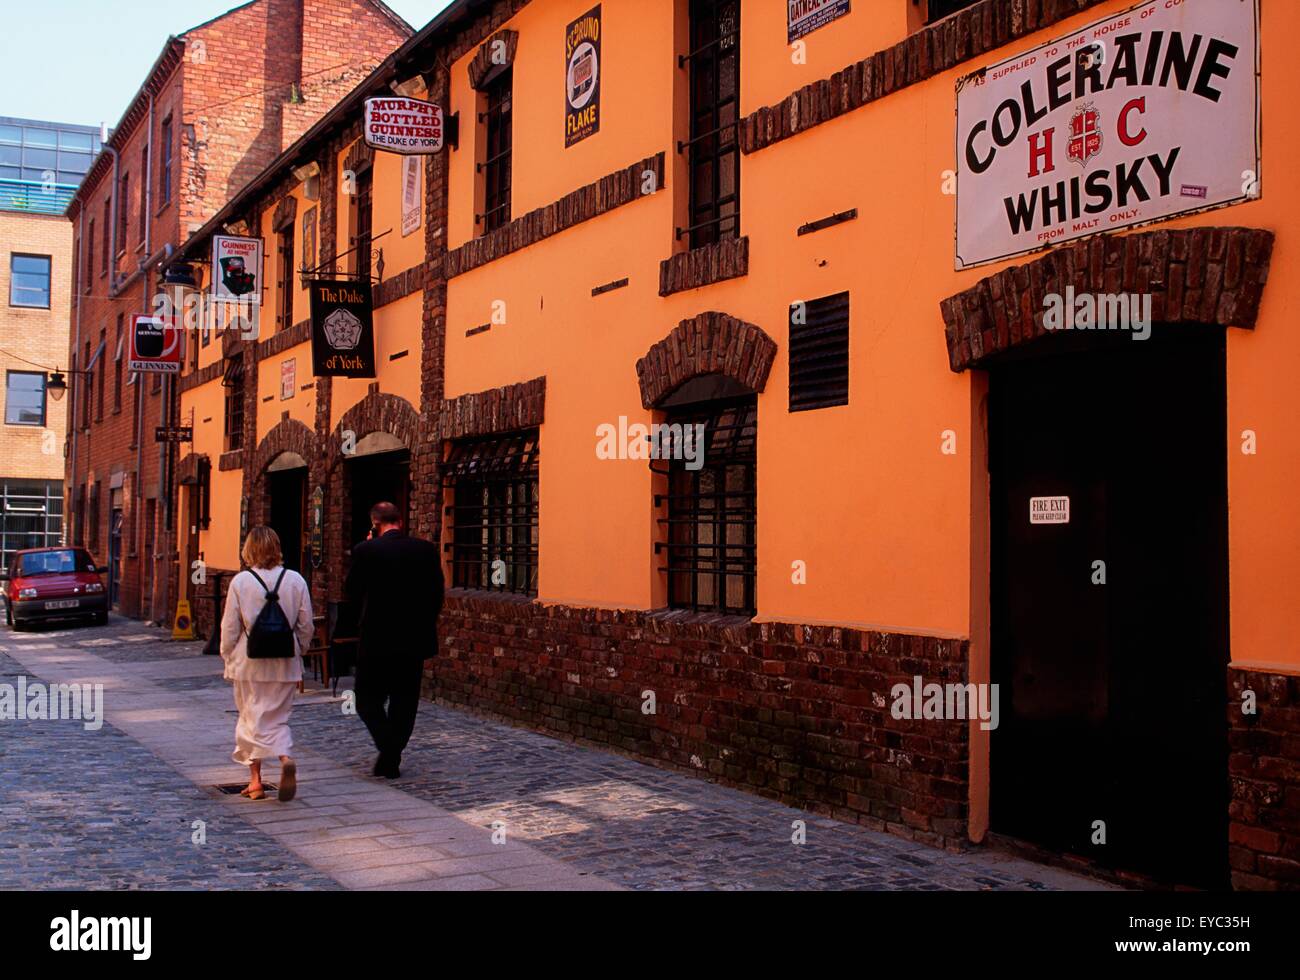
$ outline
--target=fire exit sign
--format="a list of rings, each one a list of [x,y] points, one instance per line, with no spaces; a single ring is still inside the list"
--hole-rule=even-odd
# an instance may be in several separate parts
[[[1070,498],[1066,496],[1055,496],[1053,497],[1034,497],[1030,499],[1030,524],[1068,524],[1070,520]]]

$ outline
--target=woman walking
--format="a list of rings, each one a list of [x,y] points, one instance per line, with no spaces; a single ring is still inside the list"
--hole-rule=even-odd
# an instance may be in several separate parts
[[[288,802],[296,794],[296,765],[291,756],[292,738],[288,724],[296,688],[302,679],[302,651],[309,645],[314,629],[309,587],[299,574],[283,567],[280,539],[273,529],[260,525],[249,532],[240,554],[247,569],[231,580],[221,625],[221,647],[225,679],[233,682],[234,699],[238,710],[233,761],[250,769],[250,782],[241,795],[257,801],[266,797],[261,778],[262,760],[277,757],[281,764],[278,800]],[[271,614],[259,625],[259,616],[270,599],[278,603],[284,619],[278,624],[293,632],[281,645],[265,639],[278,620]],[[256,631],[253,648],[250,652],[250,635]]]

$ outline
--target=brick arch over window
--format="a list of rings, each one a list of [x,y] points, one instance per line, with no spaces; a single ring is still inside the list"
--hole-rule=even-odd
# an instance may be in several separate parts
[[[984,366],[990,359],[1050,334],[1042,319],[1047,295],[1065,295],[1069,286],[1075,293],[1152,294],[1152,321],[1168,324],[1192,323],[1253,329],[1268,274],[1275,235],[1268,230],[1227,226],[1150,232],[1097,238],[1054,249],[1035,261],[1005,269],[940,302],[952,371]]]
[[[668,336],[654,345],[637,363],[636,367],[644,408],[652,408],[691,378],[704,375],[725,375],[755,393],[763,391],[777,350],[776,343],[760,328],[720,312],[706,312],[681,322]]]
[[[415,451],[421,424],[420,416],[408,401],[398,396],[373,391],[346,412],[334,430],[330,458],[331,468],[346,459],[342,452],[343,434],[349,431],[353,432],[358,442],[366,436],[376,433],[384,433],[397,437],[411,452]]]

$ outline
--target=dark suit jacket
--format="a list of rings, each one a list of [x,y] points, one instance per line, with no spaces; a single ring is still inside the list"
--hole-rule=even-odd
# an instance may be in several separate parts
[[[438,654],[437,621],[443,602],[444,582],[438,548],[433,543],[392,530],[380,538],[359,543],[352,551],[351,565],[345,584],[346,597],[359,623],[360,657],[406,658],[430,659]]]

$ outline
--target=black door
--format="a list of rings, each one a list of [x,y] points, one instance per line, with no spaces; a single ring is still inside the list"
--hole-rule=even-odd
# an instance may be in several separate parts
[[[403,516],[409,530],[410,472],[410,454],[406,450],[363,457],[348,463],[352,517],[349,547],[366,539],[371,529],[369,510],[380,502],[392,502]]]
[[[994,831],[1166,881],[1209,887],[1226,885],[1227,813],[1226,676],[1228,641],[1225,338],[1222,329],[1157,326],[1148,340],[1135,342],[1130,335],[1083,335],[1055,345],[1052,352],[992,368],[989,407],[992,538],[992,673],[1000,688],[1000,723],[991,741],[991,824]],[[1063,513],[1061,498],[1069,498],[1068,524],[1046,516]],[[1044,499],[1036,519],[1031,519],[1031,500]],[[1094,843],[1099,821],[1104,824],[1105,844]]]
[[[271,526],[277,533],[281,542],[285,566],[306,576],[309,563],[304,561],[308,470],[303,468],[268,473],[268,486],[271,498],[270,516]]]

